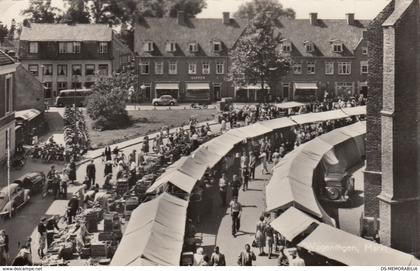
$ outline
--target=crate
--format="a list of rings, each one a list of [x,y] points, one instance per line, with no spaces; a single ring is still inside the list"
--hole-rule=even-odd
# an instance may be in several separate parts
[[[114,240],[114,233],[112,232],[100,232],[98,235],[99,242],[100,241],[110,241]]]
[[[91,243],[91,257],[95,258],[96,257],[106,257],[108,254],[108,247],[106,243],[104,242],[94,242],[96,243]]]

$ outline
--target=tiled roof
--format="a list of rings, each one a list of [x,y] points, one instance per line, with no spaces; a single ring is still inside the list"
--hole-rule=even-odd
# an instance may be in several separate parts
[[[108,25],[104,24],[77,24],[73,25],[63,24],[43,24],[31,23],[29,27],[23,27],[21,35],[19,40],[32,41],[81,41],[112,41],[112,29]]]
[[[327,19],[329,20],[318,19],[317,25],[311,25],[310,20],[306,19],[292,19],[282,18],[278,29],[280,32],[282,37],[288,40],[292,43],[292,56],[313,56],[328,57],[349,56],[353,56],[353,50],[356,48],[363,36],[363,31],[367,30],[367,27],[370,21],[366,20],[355,20],[354,25],[349,25],[345,19]],[[343,42],[344,46],[344,52],[340,54],[332,52],[331,41],[335,40]],[[315,47],[312,53],[307,52],[305,46],[305,42],[312,42]]]
[[[212,41],[221,41],[224,48],[231,48],[235,43],[243,31],[248,22],[244,20],[231,19],[229,24],[223,24],[223,19],[209,19],[199,18],[185,19],[185,24],[179,25],[176,18],[145,18],[135,26],[135,45],[134,49],[140,56],[149,55],[144,50],[143,45],[148,41],[153,41],[155,51],[151,54],[158,56],[191,55],[188,49],[188,44],[192,42],[198,43],[199,52],[194,55],[205,55],[210,56],[215,54],[212,51]],[[177,50],[174,54],[166,52],[166,44],[169,40],[177,43]]]
[[[5,53],[2,51],[0,51],[0,66],[8,65],[16,63],[14,61],[14,60]]]

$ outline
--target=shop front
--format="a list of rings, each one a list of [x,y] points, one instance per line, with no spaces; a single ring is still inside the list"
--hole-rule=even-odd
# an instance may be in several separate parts
[[[186,83],[185,98],[186,101],[203,102],[210,102],[210,84],[208,83]]]
[[[179,83],[156,83],[155,86],[155,97],[157,98],[162,96],[163,95],[171,95],[173,98],[178,99],[179,99]]]
[[[345,98],[353,96],[355,94],[354,91],[354,83],[352,82],[336,82],[335,89],[335,91],[336,97],[340,97]]]
[[[268,101],[270,88],[268,84],[264,84],[264,90],[261,84],[250,84],[252,85],[247,85],[243,87],[239,87],[235,88],[235,100],[241,102],[263,102]]]
[[[293,93],[293,99],[296,101],[307,102],[315,100],[317,96],[318,88],[317,83],[294,83],[293,88],[294,86]]]

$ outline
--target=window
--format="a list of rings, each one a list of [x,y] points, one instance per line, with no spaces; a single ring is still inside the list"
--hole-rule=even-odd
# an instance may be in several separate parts
[[[307,74],[315,74],[315,62],[313,61],[308,61],[307,64]]]
[[[104,76],[108,76],[108,64],[99,64],[98,67],[98,71],[99,75]]]
[[[189,51],[192,52],[198,52],[198,44],[196,43],[189,43]]]
[[[94,75],[95,71],[95,65],[93,64],[86,64],[85,67],[85,75]]]
[[[176,50],[176,43],[174,42],[168,42],[166,45],[166,51],[169,52],[175,52]]]
[[[67,89],[67,82],[57,82],[57,89],[60,93],[61,90]]]
[[[12,75],[7,75],[5,79],[5,103],[6,113],[12,112],[13,110],[13,90],[12,79]]]
[[[32,54],[37,54],[38,52],[38,42],[30,42],[29,45],[29,53]]]
[[[333,52],[338,53],[344,52],[343,51],[343,44],[341,43],[333,43]]]
[[[155,62],[155,74],[164,74],[164,63],[162,62]]]
[[[202,74],[210,74],[210,64],[206,62],[207,63],[203,63],[202,66]]]
[[[334,73],[334,62],[326,62],[325,65],[325,74],[329,75],[333,75]]]
[[[149,62],[142,62],[138,65],[140,65],[140,74],[149,74],[150,66],[149,67]]]
[[[63,64],[58,64],[57,67],[57,75],[60,76],[66,76],[67,74],[67,65]]]
[[[44,85],[44,98],[53,98],[52,91],[52,82],[45,82]]]
[[[224,62],[217,62],[216,65],[216,74],[224,74]]]
[[[75,65],[72,65],[72,75],[81,75],[81,65],[77,65],[79,64]]]
[[[53,74],[53,66],[50,64],[45,64],[47,65],[43,65],[43,69],[44,73],[42,73],[46,76],[52,76]]]
[[[222,49],[222,45],[220,41],[217,41],[213,42],[213,51],[216,52],[220,52]]]
[[[100,42],[99,45],[99,53],[104,54],[108,53],[108,43],[106,42]]]
[[[197,64],[193,63],[189,63],[188,68],[188,74],[196,74],[197,72]]]
[[[362,47],[362,54],[364,55],[368,55],[368,47]]]
[[[80,53],[81,49],[81,43],[79,42],[74,42],[73,45],[73,53],[77,54]]]
[[[39,74],[39,68],[37,64],[30,64],[32,65],[28,65],[28,69],[30,73],[34,76],[38,76]]]
[[[296,74],[302,74],[302,64],[299,62],[295,62],[292,67],[293,69],[293,73]]]
[[[314,51],[314,46],[312,42],[306,42],[305,45],[306,51],[311,53],[312,52]]]
[[[343,97],[349,96],[354,94],[354,90],[353,83],[351,82],[336,82],[336,95],[339,96],[345,96]]]
[[[361,67],[360,70],[361,68],[361,73],[363,74],[367,74],[368,72],[368,61],[361,61],[360,63]]]
[[[148,52],[152,52],[154,48],[153,43],[154,42],[148,41],[144,44],[144,51]]]
[[[73,53],[73,43],[71,42],[67,42],[66,45],[66,53]]]
[[[281,45],[283,47],[281,47],[283,52],[290,52],[292,51],[292,47],[290,42],[286,42]]]
[[[59,53],[62,54],[67,53],[66,43],[62,42],[59,42]]]
[[[173,74],[171,75],[177,74],[177,63],[175,62],[169,62],[169,74]]]
[[[343,75],[347,75],[351,74],[351,63],[349,62],[339,62],[338,65],[338,74]]]
[[[80,82],[72,82],[72,84],[71,88],[74,89],[81,89],[82,87],[82,83]]]

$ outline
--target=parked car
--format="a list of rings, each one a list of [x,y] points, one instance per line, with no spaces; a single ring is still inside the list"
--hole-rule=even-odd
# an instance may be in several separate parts
[[[19,183],[13,183],[8,186],[4,187],[0,192],[0,216],[4,216],[8,215],[11,217],[14,212],[28,202],[30,198],[30,189],[24,189]],[[9,188],[10,190],[10,198],[9,195]]]
[[[168,105],[172,106],[177,104],[177,100],[170,95],[163,95],[158,98],[154,98],[152,101],[152,103],[154,106],[165,105],[167,106]]]
[[[41,172],[31,172],[33,173],[28,173],[24,175],[21,179],[15,181],[14,183],[18,183],[19,184],[25,189],[29,189],[32,195],[42,192],[45,184],[46,180],[45,174]]]
[[[323,200],[337,202],[347,202],[354,191],[354,179],[349,173],[345,172],[330,172],[325,174],[324,180],[325,182],[324,192],[321,197]]]

